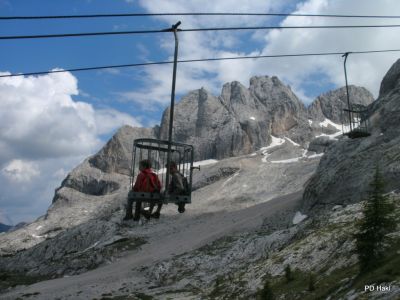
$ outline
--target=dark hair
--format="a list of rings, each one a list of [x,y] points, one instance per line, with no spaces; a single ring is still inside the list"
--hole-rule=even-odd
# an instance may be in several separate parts
[[[175,161],[170,161],[169,165],[168,163],[164,166],[168,167],[169,166],[173,168],[177,168],[177,165]]]
[[[151,168],[152,166],[151,161],[149,159],[145,159],[141,161],[140,160],[139,166],[145,169]]]

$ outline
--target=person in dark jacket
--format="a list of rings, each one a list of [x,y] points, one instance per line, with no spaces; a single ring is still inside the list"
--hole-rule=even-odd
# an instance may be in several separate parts
[[[169,194],[178,195],[184,195],[186,191],[185,190],[184,177],[179,171],[177,168],[177,164],[173,161],[171,161],[170,167],[171,181],[168,187],[168,190]],[[181,213],[185,212],[185,203],[178,203],[178,212]]]
[[[151,168],[151,164],[150,160],[146,159],[139,162],[139,168],[140,172],[137,177],[134,185],[132,189],[135,192],[142,192],[159,193],[162,187],[159,179],[157,175],[153,172]],[[126,209],[126,214],[123,220],[128,220],[133,218],[134,221],[138,221],[140,218],[140,213],[142,212],[146,218],[149,218],[151,211],[152,207],[150,207],[150,212],[146,213],[141,211],[142,201],[136,200],[135,211],[135,216],[132,215],[132,208],[134,199],[128,196],[128,201]]]

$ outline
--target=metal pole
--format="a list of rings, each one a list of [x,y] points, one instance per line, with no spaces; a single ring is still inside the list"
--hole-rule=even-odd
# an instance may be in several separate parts
[[[171,155],[172,135],[173,127],[174,107],[175,97],[176,73],[177,68],[178,46],[179,43],[177,34],[178,28],[178,27],[181,23],[180,21],[173,25],[172,26],[170,30],[174,33],[175,42],[174,61],[173,67],[172,88],[171,93],[170,116],[169,125],[168,148],[167,156],[166,179],[166,185],[165,190],[167,194],[168,189],[170,173],[170,169]]]
[[[344,62],[344,70],[345,76],[346,90],[347,100],[348,108],[349,118],[350,132],[352,132],[352,125],[351,110],[349,94],[348,85],[347,74],[346,67],[346,63],[348,55],[352,52],[346,52],[346,53],[341,56],[344,57],[345,57]]]

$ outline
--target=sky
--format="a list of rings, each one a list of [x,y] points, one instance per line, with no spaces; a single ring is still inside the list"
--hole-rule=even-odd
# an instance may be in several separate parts
[[[70,171],[87,157],[96,153],[122,125],[149,127],[159,123],[163,110],[169,105],[172,73],[172,65],[155,66],[18,77],[0,78],[0,223],[15,224],[22,221],[31,221],[44,214],[51,203],[55,190]],[[70,15],[83,14],[194,12],[229,12],[390,15],[400,11],[400,1],[396,0],[280,0],[238,0],[201,1],[197,0],[57,0],[26,1],[20,0],[0,0],[0,16]],[[314,29],[200,32],[179,32],[179,59],[193,59],[251,55],[263,55],[400,49],[399,28],[377,28],[373,29]],[[172,60],[174,42],[172,33],[153,34],[17,40],[0,40],[0,73],[4,74]],[[177,82],[177,101],[189,91],[203,87],[218,96],[224,82],[239,81],[247,87],[251,76],[277,76],[290,87],[307,106],[319,94],[344,85],[343,57],[331,56],[183,63],[178,65]],[[240,16],[230,17],[161,16],[155,17],[48,20],[0,20],[0,36],[88,32],[166,29],[178,21],[182,22],[181,28],[272,26],[383,24],[400,24],[400,19],[343,19],[300,17],[268,17]],[[349,83],[366,87],[377,97],[381,80],[388,69],[400,57],[399,53],[350,55],[347,64]]]

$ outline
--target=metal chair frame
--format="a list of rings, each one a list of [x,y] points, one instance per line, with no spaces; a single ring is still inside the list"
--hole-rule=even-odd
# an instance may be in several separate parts
[[[138,200],[153,203],[191,203],[191,197],[193,170],[194,150],[192,145],[174,142],[172,142],[169,148],[169,141],[154,139],[148,139],[135,139],[133,145],[130,184],[130,188],[132,189],[134,182],[135,176],[138,172],[138,168],[139,162],[143,159],[150,159],[153,165],[155,172],[159,177],[162,184],[162,190],[158,193],[135,192],[131,190],[128,196],[134,201]],[[189,194],[187,195],[168,194],[168,184],[164,175],[163,168],[166,166],[169,149],[171,158],[169,158],[177,163],[178,170],[183,176],[187,178],[189,187]]]

